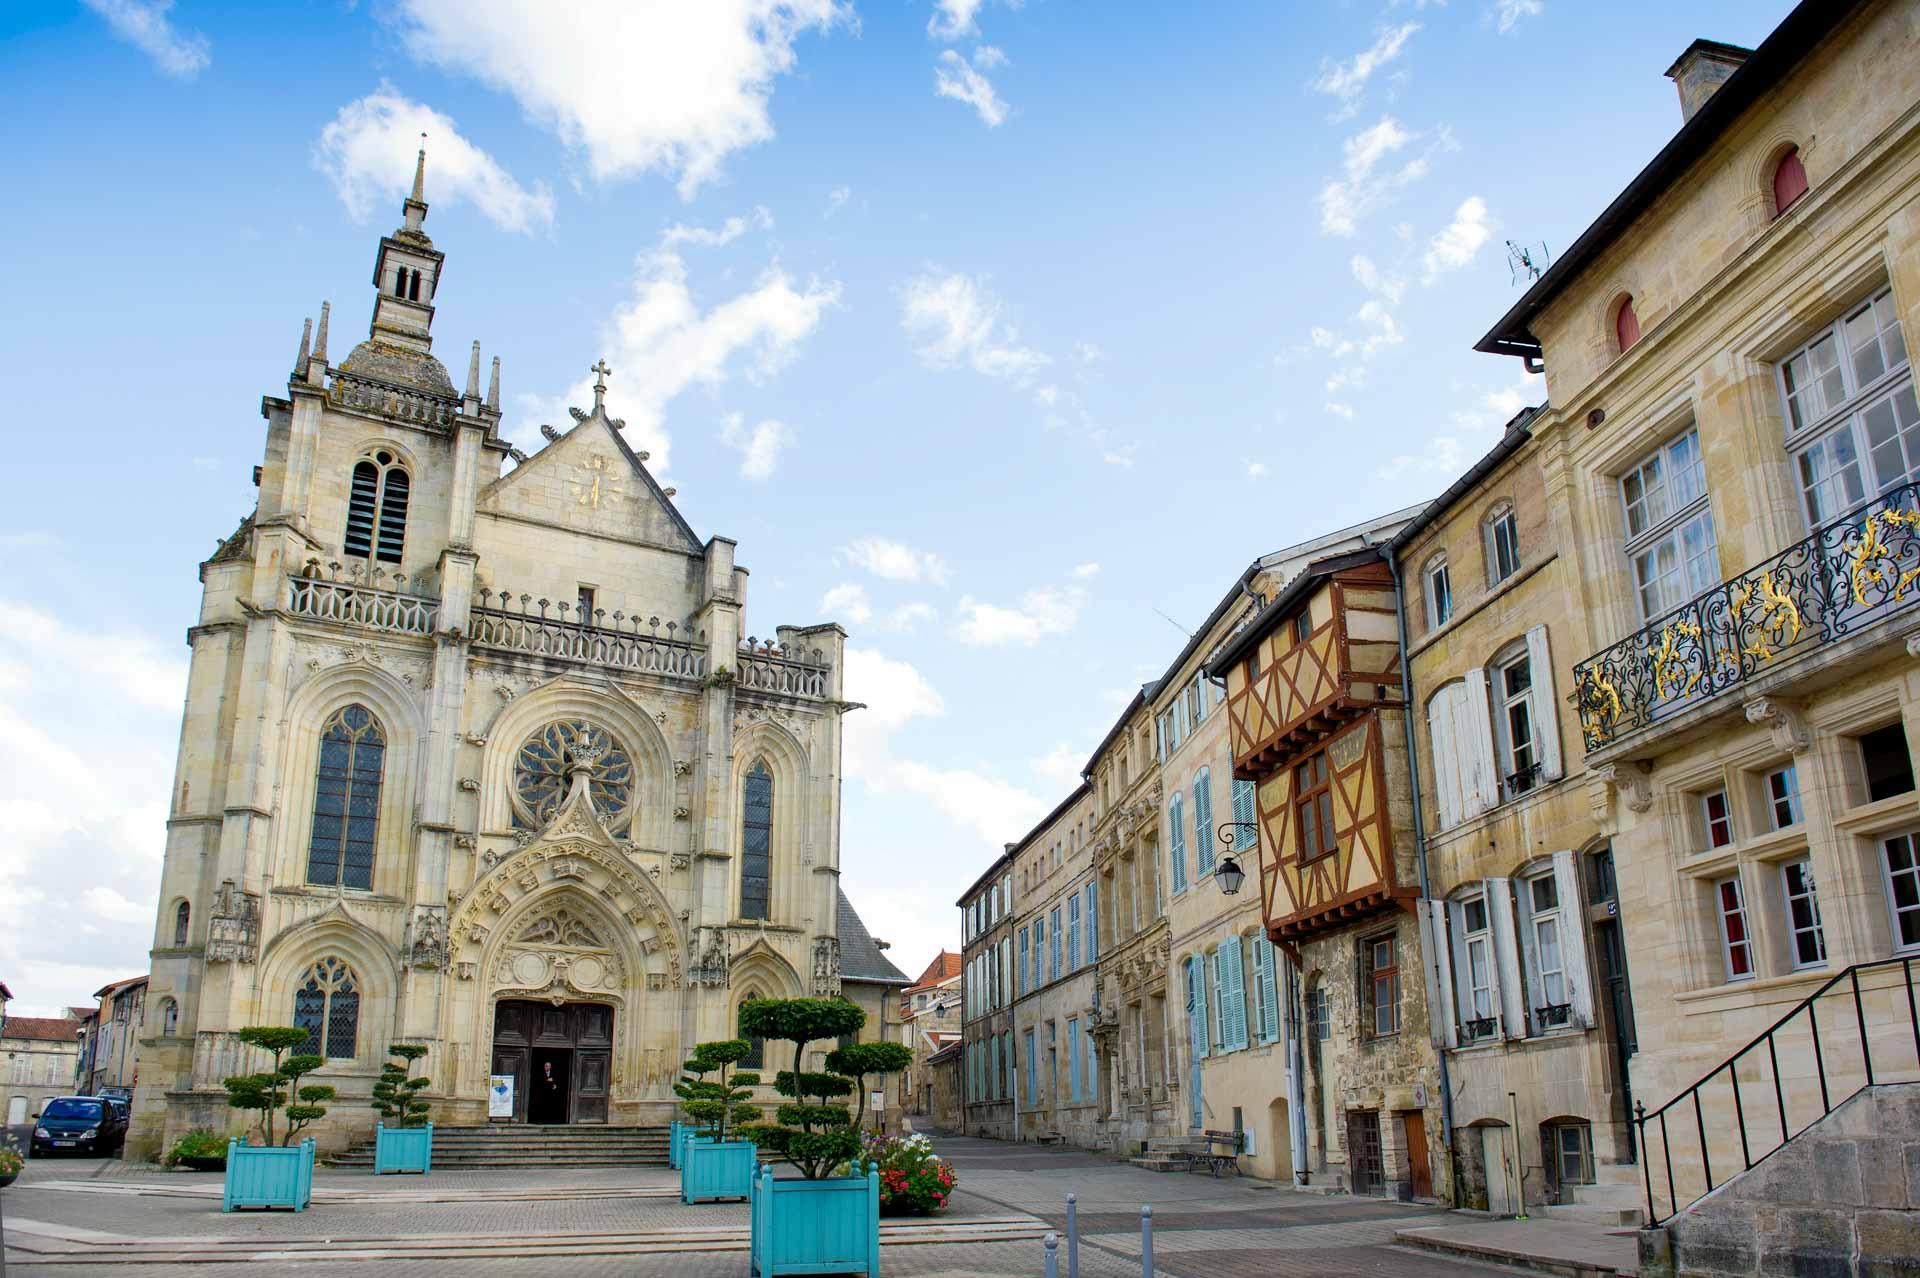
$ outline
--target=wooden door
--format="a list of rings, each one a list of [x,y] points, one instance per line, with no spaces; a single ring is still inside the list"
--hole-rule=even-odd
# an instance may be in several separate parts
[[[532,1005],[515,1001],[503,1001],[495,1008],[495,1025],[491,1073],[513,1076],[515,1081],[513,1097],[513,1114],[511,1120],[489,1120],[499,1122],[525,1122],[530,1072],[529,1052],[531,1019],[529,1013]]]
[[[602,1005],[572,1004],[575,1051],[572,1078],[572,1121],[576,1123],[604,1123],[608,1121],[613,1009]]]
[[[1506,1128],[1495,1126],[1480,1127],[1488,1196],[1488,1211],[1493,1215],[1510,1216],[1518,1214],[1513,1186],[1512,1166]]]
[[[1353,1194],[1379,1194],[1383,1184],[1383,1165],[1378,1111],[1359,1110],[1349,1112],[1349,1129],[1348,1154]]]
[[[1413,1110],[1404,1112],[1403,1123],[1412,1195],[1416,1198],[1432,1198],[1431,1167],[1422,1111]]]

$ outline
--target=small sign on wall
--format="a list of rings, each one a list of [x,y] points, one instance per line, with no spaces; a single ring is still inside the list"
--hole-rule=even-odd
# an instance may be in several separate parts
[[[870,1094],[870,1109],[874,1114],[883,1113],[885,1109],[885,1099],[883,1090],[872,1090]]]
[[[499,1118],[512,1119],[514,1112],[514,1092],[515,1076],[510,1074],[489,1075],[488,1112],[489,1119]]]

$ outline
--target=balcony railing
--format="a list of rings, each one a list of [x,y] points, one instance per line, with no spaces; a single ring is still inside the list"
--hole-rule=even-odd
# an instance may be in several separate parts
[[[1703,703],[1794,656],[1878,624],[1920,601],[1920,484],[1908,484],[1824,526],[1767,561],[1706,592],[1574,667],[1576,701],[1587,751],[1596,751],[1674,714]]]
[[[477,645],[559,660],[691,680],[704,678],[708,669],[704,633],[674,622],[595,610],[590,617],[565,603],[482,588],[478,605],[472,608],[468,635]]]
[[[789,696],[825,697],[828,690],[829,666],[822,650],[784,646],[771,641],[763,642],[751,636],[738,646],[736,680],[738,687]]]
[[[438,615],[438,599],[406,592],[406,578],[400,572],[387,573],[375,566],[357,564],[346,568],[337,562],[322,565],[318,560],[309,560],[300,573],[289,576],[289,611],[296,616],[417,635],[432,634]]]

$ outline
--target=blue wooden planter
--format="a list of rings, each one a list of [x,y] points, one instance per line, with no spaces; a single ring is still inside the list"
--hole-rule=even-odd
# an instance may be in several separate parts
[[[376,1138],[374,1174],[401,1173],[425,1174],[430,1171],[433,1125],[429,1123],[420,1127],[387,1129],[383,1123],[376,1125]]]
[[[690,1135],[682,1142],[681,1191],[683,1203],[705,1202],[731,1198],[748,1199],[755,1170],[758,1165],[757,1146],[745,1140],[730,1140],[723,1143],[708,1137]]]
[[[313,1177],[315,1144],[311,1137],[291,1147],[247,1145],[244,1139],[231,1138],[228,1149],[223,1210],[284,1207],[299,1211],[309,1206]]]
[[[774,1178],[771,1167],[765,1167],[753,1178],[751,1201],[750,1273],[756,1278],[785,1274],[855,1273],[877,1278],[880,1273],[878,1228],[880,1192],[877,1168],[862,1176],[814,1180]]]
[[[670,1168],[679,1169],[682,1165],[682,1148],[684,1139],[693,1131],[692,1125],[675,1120],[670,1125]]]

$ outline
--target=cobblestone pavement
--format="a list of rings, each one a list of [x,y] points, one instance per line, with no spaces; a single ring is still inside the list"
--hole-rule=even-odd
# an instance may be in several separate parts
[[[431,1177],[373,1177],[363,1172],[318,1172],[315,1204],[304,1213],[222,1213],[218,1208],[218,1179],[89,1160],[35,1161],[0,1201],[7,1222],[7,1273],[40,1278],[104,1272],[151,1278],[226,1272],[215,1260],[244,1261],[257,1273],[509,1278],[525,1275],[670,1275],[674,1278],[744,1275],[745,1208],[731,1203],[686,1207],[670,1194],[678,1175],[659,1167],[435,1172]],[[883,1244],[883,1272],[908,1278],[1043,1274],[1043,1229],[1065,1230],[1065,1193],[1076,1194],[1083,1278],[1138,1278],[1141,1272],[1140,1206],[1154,1205],[1155,1274],[1184,1278],[1394,1275],[1409,1278],[1510,1273],[1502,1268],[1392,1246],[1395,1230],[1448,1218],[1430,1209],[1347,1197],[1323,1197],[1232,1178],[1157,1174],[1075,1151],[942,1136],[937,1148],[955,1163],[961,1182],[951,1210],[930,1226],[969,1241]],[[47,1236],[89,1230],[140,1240],[153,1258],[183,1263],[96,1264],[89,1245]],[[435,1259],[407,1253],[477,1245],[489,1254]],[[528,1255],[535,1248],[577,1244],[599,1255]],[[339,1259],[319,1259],[304,1248],[326,1239]],[[715,1250],[685,1250],[704,1232]],[[70,1263],[47,1263],[60,1251]]]

